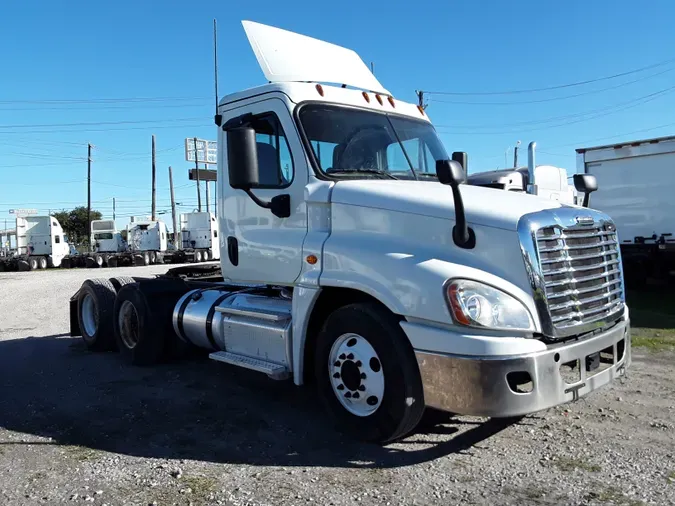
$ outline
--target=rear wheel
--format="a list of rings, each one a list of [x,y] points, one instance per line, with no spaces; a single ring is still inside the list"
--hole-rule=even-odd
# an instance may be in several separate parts
[[[329,316],[317,338],[314,368],[319,395],[329,412],[337,422],[339,429],[348,432],[362,440],[384,444],[397,440],[415,428],[424,413],[424,403],[422,383],[413,349],[393,314],[375,303],[356,303],[338,309]]]
[[[118,260],[116,257],[112,256],[110,257],[108,257],[107,262],[108,267],[117,267],[118,265]]]
[[[142,257],[143,261],[143,265],[146,266],[150,264],[150,256],[149,252],[143,252]]]
[[[195,262],[197,263],[202,262],[202,252],[198,250],[194,253]]]
[[[29,266],[30,270],[37,270],[39,267],[39,262],[37,257],[31,257],[28,261]]]
[[[150,263],[153,264],[155,264],[157,260],[157,257],[156,252],[152,251],[149,254]]]
[[[114,277],[109,279],[110,283],[111,283],[118,293],[122,287],[128,284],[134,283],[137,281],[133,278],[128,276],[120,276]]]
[[[88,348],[94,351],[111,351],[116,348],[115,343],[112,317],[116,295],[114,286],[107,279],[92,279],[84,281],[78,297],[78,317],[83,339]]]
[[[39,261],[39,268],[42,269],[47,269],[48,267],[48,261],[46,257],[40,257],[38,263]]]
[[[95,262],[97,267],[103,267],[104,261],[103,256],[99,254],[96,254],[94,260]]]

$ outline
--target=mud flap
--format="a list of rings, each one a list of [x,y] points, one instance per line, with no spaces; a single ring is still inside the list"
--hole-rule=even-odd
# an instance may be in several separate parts
[[[70,324],[70,336],[73,337],[81,336],[82,334],[79,323],[78,312],[78,303],[79,289],[71,298],[69,302]]]

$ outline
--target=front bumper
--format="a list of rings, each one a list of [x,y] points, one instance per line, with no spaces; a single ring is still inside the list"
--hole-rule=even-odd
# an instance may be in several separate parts
[[[415,351],[423,383],[425,402],[428,406],[459,414],[495,417],[506,417],[526,415],[568,402],[576,400],[624,375],[631,361],[630,327],[628,321],[622,321],[603,333],[577,341],[547,346],[545,351],[524,355],[498,357],[440,354],[423,351]],[[569,363],[576,363],[577,379],[567,377],[575,370],[569,371]],[[561,365],[566,374],[565,379],[561,373]]]

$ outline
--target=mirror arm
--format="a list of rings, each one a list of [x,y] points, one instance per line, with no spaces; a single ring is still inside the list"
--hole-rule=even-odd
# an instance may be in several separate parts
[[[464,209],[463,201],[459,187],[459,184],[451,184],[451,188],[453,196],[455,211],[455,219],[456,223],[452,231],[453,240],[457,246],[466,249],[471,249],[475,247],[476,239],[474,231],[467,225]]]
[[[257,205],[262,208],[271,210],[274,215],[279,218],[286,218],[290,217],[290,212],[291,208],[290,203],[290,195],[286,194],[278,195],[274,197],[269,201],[264,201],[260,199],[252,192],[250,188],[244,189],[243,190],[253,201]]]

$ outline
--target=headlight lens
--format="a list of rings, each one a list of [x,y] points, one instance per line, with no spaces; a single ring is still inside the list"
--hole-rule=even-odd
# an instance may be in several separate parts
[[[495,329],[506,329],[530,331],[534,331],[534,323],[527,308],[521,302],[504,292],[488,285],[468,280],[456,280],[447,285],[447,296],[451,313],[455,322],[462,325]]]

